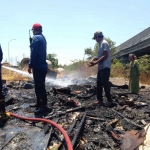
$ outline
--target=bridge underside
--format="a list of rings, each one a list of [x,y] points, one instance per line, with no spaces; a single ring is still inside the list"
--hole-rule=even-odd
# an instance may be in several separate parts
[[[129,54],[133,53],[134,54],[138,57],[137,58],[147,54],[148,55],[150,55],[150,38],[146,40],[137,44],[134,46],[121,51],[116,54],[115,54],[113,58],[117,58],[118,59],[123,63],[126,64],[124,63],[129,63],[129,62],[128,58]]]

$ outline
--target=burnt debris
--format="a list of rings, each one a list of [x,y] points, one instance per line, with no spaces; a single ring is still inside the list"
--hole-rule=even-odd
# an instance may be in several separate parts
[[[34,113],[35,108],[30,106],[31,103],[35,103],[36,100],[34,92],[34,82],[32,81],[25,82],[21,81],[17,82],[12,82],[8,84],[3,83],[3,92],[6,94],[6,110],[22,116],[29,117],[39,117],[53,120],[63,127],[69,135],[75,150],[86,150],[113,149],[113,150],[120,149],[136,149],[141,144],[142,144],[145,138],[144,129],[145,125],[150,122],[150,105],[149,96],[150,90],[149,88],[145,89],[142,87],[139,95],[128,92],[128,85],[114,85],[110,81],[112,98],[116,105],[112,108],[100,106],[93,103],[96,99],[96,79],[91,77],[83,82],[79,81],[73,81],[74,84],[69,85],[66,87],[62,87],[53,83],[47,84],[48,107],[52,108],[52,112],[42,114],[35,116]],[[66,150],[66,145],[64,138],[58,130],[52,126],[38,122],[25,121],[12,117],[6,122],[5,126],[1,126],[0,130],[0,138],[4,142],[0,142],[0,149],[6,150],[13,149],[39,150],[46,150],[55,149]],[[106,101],[104,93],[104,101]],[[127,142],[127,137],[129,137]]]

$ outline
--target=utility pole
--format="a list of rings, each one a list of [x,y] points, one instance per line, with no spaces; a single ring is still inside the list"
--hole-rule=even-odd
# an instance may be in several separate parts
[[[8,43],[8,58],[9,64],[10,66],[10,62],[9,49],[9,43],[14,40],[17,40],[15,39],[11,39]]]

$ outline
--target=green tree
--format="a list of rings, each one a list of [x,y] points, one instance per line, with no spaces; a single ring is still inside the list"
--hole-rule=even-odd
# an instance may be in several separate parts
[[[115,47],[116,43],[117,42],[112,41],[109,37],[104,39],[109,43],[110,49],[110,55],[112,56],[116,50],[116,45]]]
[[[114,67],[123,67],[123,64],[120,62],[121,61],[115,58],[114,60],[113,58],[112,65]]]
[[[141,56],[138,60],[141,73],[142,72],[146,74],[147,75],[149,75],[150,73],[150,55],[145,55]]]
[[[84,51],[84,55],[87,55],[89,57],[86,59],[90,60],[93,56],[93,52],[92,48],[86,48]]]
[[[47,60],[51,60],[53,58],[57,57],[57,55],[53,53],[51,54],[47,54]]]
[[[93,57],[97,57],[98,52],[98,48],[99,44],[97,43],[95,43],[94,50],[93,48],[92,55]]]
[[[98,50],[98,43],[96,43],[93,50],[91,49],[93,48],[87,48],[84,50],[84,54],[88,56],[87,60],[91,60],[90,59],[97,56]]]
[[[46,56],[47,60],[51,61],[53,69],[54,68],[58,67],[58,59],[54,57],[57,57],[57,55],[53,53],[51,54],[47,54],[47,58]]]
[[[17,62],[17,65],[20,70],[21,68],[21,62]]]
[[[75,59],[76,60],[70,60],[72,63],[68,65],[64,65],[64,69],[68,71],[77,71],[78,69],[83,67],[84,61],[83,60],[79,60]]]
[[[84,50],[84,54],[88,56],[87,60],[91,59],[92,58],[97,56],[98,52],[98,45],[100,44],[96,43],[93,50],[91,49],[93,48],[87,48]],[[110,49],[110,55],[112,56],[116,50],[116,45],[115,47],[116,42],[112,41],[109,37],[104,39],[109,43]]]

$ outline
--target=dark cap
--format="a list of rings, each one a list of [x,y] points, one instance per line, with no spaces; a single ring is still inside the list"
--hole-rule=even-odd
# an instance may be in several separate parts
[[[103,38],[103,33],[100,31],[96,31],[94,34],[93,40],[94,39],[97,37],[101,37],[102,36]]]
[[[37,23],[36,23],[32,26],[32,30],[37,30],[42,31],[42,27],[41,24]]]

